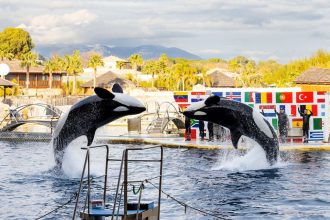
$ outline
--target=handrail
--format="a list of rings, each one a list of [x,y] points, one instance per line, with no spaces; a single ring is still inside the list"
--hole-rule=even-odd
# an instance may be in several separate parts
[[[115,196],[113,205],[112,210],[112,215],[111,220],[113,220],[115,215],[120,185],[124,187],[124,219],[128,219],[127,218],[128,209],[127,211],[128,195],[128,183],[137,182],[142,183],[147,180],[132,181],[128,181],[128,164],[131,162],[156,162],[160,163],[159,176],[159,181],[158,204],[158,220],[160,219],[161,192],[162,188],[162,180],[163,158],[163,147],[159,145],[149,147],[141,148],[131,148],[123,150],[122,156],[121,160],[117,159],[113,159],[109,158],[109,149],[108,145],[98,145],[94,146],[83,147],[80,149],[86,150],[86,155],[83,170],[81,176],[80,183],[73,215],[72,219],[74,220],[75,218],[80,196],[82,189],[83,181],[87,165],[87,186],[88,184],[85,206],[86,208],[86,200],[87,202],[88,215],[90,215],[90,195],[91,191],[90,186],[90,150],[95,148],[106,147],[106,164],[105,169],[104,182],[103,203],[106,204],[106,195],[108,172],[108,165],[109,161],[119,161],[121,162]],[[160,148],[161,152],[160,159],[139,159],[129,160],[128,155],[129,151],[141,151],[155,148]],[[123,169],[124,167],[124,181],[121,185],[121,179]],[[140,207],[141,195],[139,197],[138,207]],[[120,207],[121,195],[120,197],[118,211]],[[118,212],[117,215],[118,218]]]
[[[2,119],[0,123],[0,128],[2,124],[9,116],[10,120],[8,121],[14,121],[10,118],[13,117],[14,117],[15,121],[19,120],[17,116],[17,112],[18,113],[24,109],[33,106],[37,106],[42,107],[49,110],[53,113],[55,113],[57,117],[60,117],[62,113],[62,111],[54,106],[48,105],[49,104],[40,103],[37,103],[33,104],[29,104],[20,106],[12,110],[10,110],[8,114]],[[15,112],[15,114],[12,113]],[[6,126],[8,124],[7,122]]]

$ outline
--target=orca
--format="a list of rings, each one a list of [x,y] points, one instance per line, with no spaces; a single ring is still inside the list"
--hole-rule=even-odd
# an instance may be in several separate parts
[[[270,165],[273,165],[277,160],[279,152],[279,148],[278,139],[274,129],[258,110],[247,105],[227,98],[216,96],[209,96],[206,100],[195,103],[187,107],[183,114],[188,118],[212,122],[220,125],[229,129],[231,133],[231,137],[233,145],[237,150],[239,139],[244,135],[254,140],[262,147],[266,154],[266,158]]]
[[[98,87],[94,88],[95,95],[84,98],[72,106],[65,114],[61,116],[53,133],[53,148],[56,166],[61,168],[65,150],[71,141],[81,136],[87,136],[88,146],[92,144],[96,130],[100,127],[105,125],[121,117],[129,115],[139,114],[146,110],[145,106],[138,100],[130,96],[123,94],[123,91],[119,84],[114,84],[111,92],[105,89]]]

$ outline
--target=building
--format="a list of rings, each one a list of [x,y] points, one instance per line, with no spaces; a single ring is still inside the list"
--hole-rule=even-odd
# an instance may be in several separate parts
[[[293,81],[297,85],[295,86],[299,87],[304,91],[326,91],[330,92],[330,69],[322,68],[311,68],[304,72]]]
[[[131,67],[130,62],[128,61],[115,56],[109,56],[103,58],[104,66],[99,66],[98,65],[96,75],[97,73],[97,77],[102,75],[110,71],[114,72],[119,75],[125,75],[128,73],[136,74],[135,70],[132,70]],[[79,75],[79,79],[85,82],[90,80],[93,79],[94,73],[94,69],[89,67],[88,68],[84,68],[83,73]]]
[[[31,66],[29,70],[29,88],[31,90],[29,95],[41,94],[45,94],[49,93],[49,73],[44,72],[44,66],[39,65],[35,67]],[[3,62],[10,67],[10,72],[5,77],[5,79],[16,83],[23,89],[26,88],[26,68],[21,67],[20,64],[21,61],[17,60],[13,60],[11,61],[7,60]],[[61,94],[62,90],[62,76],[66,72],[53,72],[52,75],[52,94],[54,95]]]

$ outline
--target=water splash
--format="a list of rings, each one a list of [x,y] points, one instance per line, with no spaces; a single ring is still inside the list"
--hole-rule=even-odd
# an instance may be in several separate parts
[[[248,138],[244,138],[244,139],[240,141],[239,146],[247,149],[245,154],[243,151],[229,150],[223,151],[222,155],[220,156],[216,165],[211,170],[224,170],[236,172],[240,172],[250,170],[260,170],[277,168],[282,167],[287,165],[287,162],[281,161],[281,159],[278,160],[277,163],[272,166],[267,162],[266,155],[264,151],[260,145],[253,140]]]
[[[86,154],[86,150],[82,150],[81,147],[83,147],[87,146],[87,138],[83,136],[72,141],[66,149],[64,154],[62,167],[64,174],[68,176],[68,177],[75,178],[81,177],[81,172],[82,174]],[[98,149],[93,149],[90,153],[91,162],[91,166],[90,168],[92,177],[93,176],[99,176],[104,174],[104,165],[105,157],[100,158],[100,154],[96,154],[93,152],[98,151],[100,150]],[[86,169],[85,173],[87,174],[87,166]]]

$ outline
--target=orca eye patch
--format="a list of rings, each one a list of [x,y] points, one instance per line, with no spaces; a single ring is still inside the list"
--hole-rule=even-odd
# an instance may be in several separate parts
[[[208,97],[205,101],[205,105],[207,106],[210,106],[218,103],[220,100],[219,96],[212,96]]]

